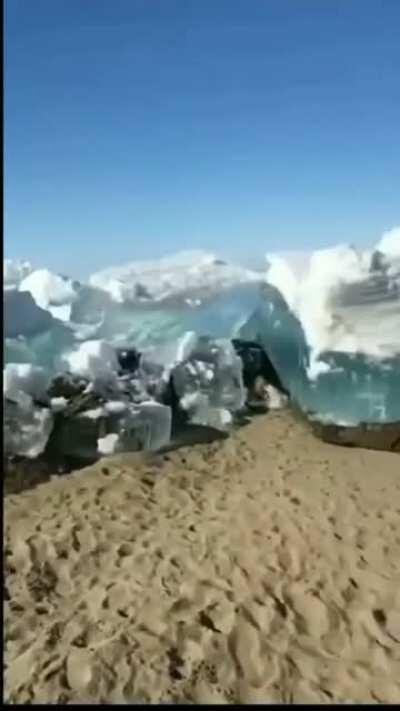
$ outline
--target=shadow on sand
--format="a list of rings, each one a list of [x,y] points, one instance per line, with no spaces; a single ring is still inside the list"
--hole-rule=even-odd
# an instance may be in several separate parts
[[[25,490],[31,489],[42,483],[49,481],[54,476],[64,476],[96,463],[102,458],[90,458],[64,457],[56,458],[45,453],[43,455],[33,460],[16,457],[3,461],[3,494],[7,495],[20,493]],[[206,444],[227,439],[231,434],[208,426],[178,422],[173,425],[171,441],[165,446],[153,454],[164,455],[184,447],[188,447],[200,444]],[[234,418],[235,430],[249,424],[253,415],[262,414],[261,409],[260,412],[244,412]]]

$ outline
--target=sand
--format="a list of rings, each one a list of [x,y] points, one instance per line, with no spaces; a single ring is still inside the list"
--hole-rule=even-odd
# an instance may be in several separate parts
[[[395,454],[337,447],[318,441],[304,425],[285,412],[258,417],[225,441],[184,449],[162,456],[126,455],[109,459],[71,475],[5,498],[5,663],[5,696],[10,703],[84,702],[132,703],[145,702],[400,702],[400,458]]]

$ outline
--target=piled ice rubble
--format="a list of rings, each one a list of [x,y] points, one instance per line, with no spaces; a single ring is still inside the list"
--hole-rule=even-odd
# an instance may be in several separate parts
[[[107,401],[100,399],[90,403],[89,399],[81,402],[82,409],[76,409],[75,403],[69,403],[60,415],[48,444],[49,454],[80,459],[94,459],[100,454],[111,454],[116,452],[146,450],[156,450],[169,442],[171,430],[171,412],[169,408],[159,403],[150,401],[135,403],[127,399],[123,399]]]
[[[170,408],[154,401],[137,399],[123,383],[114,382],[107,394],[107,384],[97,389],[95,382],[72,375],[61,375],[53,379],[46,392],[40,394],[40,398],[29,395],[19,388],[22,382],[11,382],[12,366],[6,366],[6,380],[4,388],[5,413],[4,430],[5,455],[9,456],[16,455],[33,458],[47,450],[50,455],[56,457],[96,458],[98,453],[104,451],[104,438],[113,434],[113,451],[157,449],[169,441],[171,429],[171,413]],[[28,366],[32,380],[38,377],[33,366]]]
[[[227,428],[245,400],[255,405],[268,400],[270,408],[285,403],[284,390],[301,409],[319,421],[344,424],[400,422],[400,228],[385,234],[374,250],[361,253],[344,245],[305,256],[269,255],[265,274],[237,267],[204,252],[185,253],[157,262],[136,263],[99,272],[86,285],[42,269],[34,271],[28,263],[5,262],[4,321],[5,389],[5,451],[33,457],[48,447],[76,453],[110,452],[128,448],[159,447],[170,439],[172,415],[189,422]],[[31,390],[41,374],[51,382],[44,394]]]
[[[78,290],[80,286],[78,282],[73,282],[69,278],[53,273],[46,269],[34,270],[19,283],[19,291],[30,293],[37,305],[51,313],[53,317],[65,321],[69,321],[71,316],[72,304],[77,299]]]
[[[134,263],[125,268],[114,269],[93,276],[88,285],[76,282],[43,269],[33,270],[8,262],[9,286],[5,294],[5,362],[29,362],[46,367],[54,373],[61,368],[60,358],[76,344],[89,339],[105,340],[116,347],[146,349],[179,339],[188,331],[195,331],[197,335],[209,335],[215,338],[230,338],[235,335],[254,309],[259,299],[259,286],[263,278],[261,274],[226,263],[207,253],[189,252],[154,263]]]
[[[38,407],[31,398],[23,393],[15,393],[14,398],[5,398],[5,413],[3,431],[4,455],[9,456],[18,455],[23,457],[34,458],[40,455],[45,449],[53,427],[53,419],[50,409],[43,407]]]
[[[194,424],[206,425],[220,429],[227,429],[232,423],[232,414],[239,411],[244,407],[246,396],[242,375],[242,362],[230,340],[214,340],[204,337],[197,340],[187,358],[176,365],[172,371],[172,380],[181,407],[188,415],[189,421]]]
[[[53,425],[53,419],[50,409],[44,405],[49,404],[46,392],[49,381],[48,375],[43,369],[27,364],[8,364],[4,372],[4,429],[3,433],[4,449],[6,455],[15,454],[32,458],[36,457],[44,451]]]
[[[165,346],[162,353],[150,349],[144,354],[125,350],[118,351],[104,341],[87,341],[64,357],[65,371],[49,379],[44,369],[29,365],[8,364],[5,369],[4,394],[6,406],[5,429],[6,454],[34,457],[46,450],[49,456],[75,457],[81,459],[93,459],[99,454],[140,450],[156,450],[169,443],[172,431],[172,418],[179,411],[186,422],[227,430],[232,425],[233,415],[245,405],[246,393],[242,376],[242,362],[230,340],[199,338],[189,332],[176,342]]]
[[[25,388],[20,388],[11,408],[9,394],[5,386],[7,452],[31,455],[48,446],[67,454],[91,456],[96,449],[109,452],[127,448],[156,448],[169,441],[171,430],[171,409],[179,409],[190,421],[228,425],[225,402],[218,410],[218,398],[211,399],[211,383],[205,388],[192,382],[183,364],[188,359],[201,333],[228,339],[242,326],[257,303],[260,275],[245,269],[227,264],[207,253],[193,252],[162,260],[158,263],[140,263],[94,275],[89,284],[83,284],[42,269],[33,270],[29,264],[6,262],[5,267],[7,287],[5,294],[5,368],[30,367],[32,378],[36,368],[42,368],[53,380],[48,401],[37,402],[29,394],[31,424],[28,420],[27,399],[20,414]],[[132,356],[132,346],[143,352],[140,368],[124,361],[123,350]],[[175,376],[180,395],[174,391],[172,371],[178,367]],[[201,368],[199,359],[191,360],[190,369]],[[18,421],[24,428],[24,436],[18,440]],[[224,369],[213,362],[208,369],[220,372]],[[193,400],[189,407],[183,381]],[[222,387],[217,376],[217,387]]]

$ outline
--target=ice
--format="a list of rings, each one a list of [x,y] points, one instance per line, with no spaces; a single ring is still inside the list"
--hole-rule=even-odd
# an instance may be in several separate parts
[[[282,384],[294,402],[311,416],[336,423],[383,422],[400,421],[400,227],[384,233],[374,249],[358,251],[347,244],[309,254],[269,254],[264,274],[224,262],[208,252],[188,252],[151,262],[137,262],[99,272],[86,285],[44,269],[34,271],[28,262],[4,262],[4,332],[5,390],[15,393],[5,401],[9,449],[34,452],[33,432],[39,432],[37,446],[41,449],[51,417],[68,419],[72,402],[64,391],[50,393],[50,410],[37,406],[41,381],[60,372],[86,379],[85,388],[101,399],[85,409],[103,412],[93,421],[90,416],[70,418],[67,448],[85,449],[83,437],[91,437],[86,452],[97,452],[97,440],[118,433],[118,447],[155,447],[154,443],[165,443],[171,416],[168,397],[176,397],[190,421],[229,429],[234,413],[241,409],[246,398],[246,379],[255,366],[242,363],[231,343],[241,338],[261,346],[271,360],[267,382],[279,390]],[[271,408],[285,403],[272,389],[265,392]],[[123,361],[121,350],[134,351],[142,355]],[[25,434],[16,425],[20,412]],[[171,380],[176,391],[170,392]]]
[[[229,413],[235,413],[243,408],[246,397],[242,374],[242,362],[230,340],[202,338],[198,340],[188,359],[184,360],[172,370],[172,376],[173,384],[183,410],[188,413],[189,421],[195,424],[214,426],[220,426],[224,428],[233,422]]]
[[[187,413],[189,422],[193,424],[211,427],[223,431],[231,428],[233,421],[233,417],[231,412],[225,408],[219,407],[215,407],[210,404],[210,398],[206,393],[198,392],[189,392],[181,397],[180,404],[183,410]]]
[[[269,284],[281,292],[289,308],[295,313],[297,307],[299,287],[299,273],[291,262],[279,255],[266,255],[267,265],[267,279]],[[270,307],[274,307],[273,302]]]
[[[102,406],[98,408],[94,408],[89,410],[86,410],[78,415],[78,417],[82,417],[87,418],[94,420],[98,419],[104,416],[105,414],[105,410]]]
[[[130,412],[130,417],[125,420],[125,449],[130,450],[130,440],[139,440],[140,444],[140,449],[146,450],[155,451],[168,444],[171,437],[172,414],[170,408],[157,402],[148,401],[132,408]]]
[[[70,321],[72,305],[76,298],[77,292],[78,284],[74,287],[72,280],[57,274],[55,274],[46,269],[40,269],[32,272],[24,279],[19,283],[19,291],[24,292],[29,292],[38,306],[49,311],[54,317],[64,321]]]
[[[44,401],[47,399],[47,390],[50,380],[49,374],[43,368],[26,363],[8,363],[5,367],[3,375],[3,390],[5,395],[11,399],[16,392],[23,392],[30,396],[33,400]]]
[[[31,294],[27,292],[21,292],[13,289],[7,290],[4,294],[4,336],[9,339],[33,336],[49,330],[54,326],[54,320],[51,314],[47,311],[37,306]]]
[[[51,373],[54,373],[62,367],[60,357],[65,351],[72,348],[74,344],[74,339],[70,337],[70,332],[62,327],[55,326],[55,327],[43,333],[35,335],[30,338],[8,339],[5,345],[5,362],[27,362],[44,367]]]
[[[75,350],[65,355],[63,361],[68,371],[74,374],[86,377],[94,381],[100,379],[105,381],[110,380],[114,381],[119,367],[115,349],[109,344],[102,340],[89,340],[84,342]]]
[[[127,403],[123,409],[100,407],[74,414],[67,411],[60,413],[60,417],[50,443],[51,451],[61,456],[76,457],[82,459],[95,459],[99,453],[105,453],[105,449],[114,443],[115,451],[121,452],[125,451],[156,450],[167,444],[171,437],[172,414],[170,408],[156,402],[145,402],[138,404]]]
[[[265,388],[266,401],[269,409],[274,410],[281,409],[286,406],[288,401],[288,397],[272,385],[268,383]]]
[[[134,262],[123,266],[106,269],[91,276],[89,281],[90,285],[108,292],[114,300],[121,303],[130,302],[162,301],[168,299],[187,295],[188,301],[193,301],[193,291],[214,290],[219,291],[243,283],[260,281],[259,274],[243,267],[229,264],[217,258],[214,254],[206,252],[193,250],[181,253],[155,261]]]
[[[71,315],[71,320],[77,323],[81,323],[94,324],[101,321],[104,312],[113,307],[115,308],[118,306],[113,301],[109,293],[101,289],[84,282],[80,282],[78,286],[75,282],[76,290],[75,298],[72,304]]]
[[[326,362],[322,360],[315,357],[312,352],[310,355],[310,360],[309,364],[306,369],[307,375],[310,381],[315,381],[323,374],[331,372],[332,366]]]
[[[127,403],[126,402],[118,401],[109,401],[105,404],[104,408],[106,412],[111,413],[120,413],[125,412],[127,407]]]
[[[26,261],[5,259],[4,262],[4,268],[3,273],[4,277],[4,289],[17,289],[21,281],[30,274],[33,269],[30,263]]]
[[[115,453],[118,449],[119,438],[118,434],[112,433],[98,439],[98,452],[103,455],[110,455]]]
[[[6,399],[4,421],[3,438],[4,452],[5,456],[23,456],[29,458],[34,458],[38,456],[45,450],[53,425],[53,418],[49,409],[35,406],[31,397],[25,393],[13,392],[12,400]]]
[[[6,456],[16,455],[34,458],[44,451],[53,426],[53,420],[51,412],[48,408],[36,405],[37,401],[47,404],[48,398],[46,393],[49,382],[48,373],[42,368],[33,366],[30,364],[10,363],[4,368],[3,388],[4,410],[4,451]]]
[[[305,412],[321,420],[349,425],[361,422],[391,422],[400,420],[400,360],[398,356],[379,358],[360,352],[323,351],[316,360],[306,340],[305,332],[298,318],[289,308],[279,291],[271,286],[267,286],[261,303],[240,333],[241,338],[260,343],[268,354],[292,400]]]
[[[213,291],[207,291],[194,303],[188,304],[186,299],[174,299],[157,302],[152,301],[145,304],[136,303],[132,304],[128,303],[121,304],[111,303],[104,307],[101,318],[97,323],[95,334],[97,338],[106,340],[120,349],[134,347],[141,351],[151,348],[163,347],[169,342],[174,342],[189,331],[195,332],[197,336],[208,335],[217,338],[229,338],[234,336],[249,317],[259,301],[260,295],[260,285],[256,282]],[[95,314],[99,318],[99,311]]]
[[[139,299],[121,302],[114,301],[108,292],[95,287],[77,283],[44,270],[33,271],[21,284],[31,291],[5,291],[5,361],[30,362],[48,367],[53,371],[65,367],[65,357],[70,351],[77,350],[79,343],[97,340],[105,341],[117,348],[135,348],[141,351],[151,348],[160,349],[184,337],[189,330],[198,336],[204,334],[228,338],[235,335],[254,309],[259,299],[260,275],[207,257],[197,267],[192,261],[188,275],[185,271],[189,260],[161,260],[152,277],[155,285],[170,280],[170,290],[154,291],[152,299]],[[191,285],[195,291],[182,292]]]
[[[383,254],[388,260],[393,261],[400,262],[400,227],[396,227],[384,233],[381,239],[376,246],[376,250]]]
[[[400,228],[384,235],[376,250],[360,252],[346,245],[316,252],[309,256],[308,263],[301,268],[274,256],[267,256],[269,267],[267,274],[268,283],[278,290],[293,313],[300,321],[315,361],[325,351],[334,351],[344,353],[362,353],[381,358],[398,356],[400,352],[400,289],[396,287],[400,272],[399,248]],[[382,250],[383,260],[377,259],[378,250]]]
[[[361,252],[345,244],[309,255],[301,262],[273,255],[268,257],[267,286],[264,290],[264,299],[241,333],[241,337],[255,337],[265,347],[284,383],[299,406],[322,420],[348,424],[399,421],[400,415],[400,229],[396,228],[384,234],[375,249]]]
[[[4,357],[5,363],[12,362],[27,362],[45,367],[52,371],[56,368],[61,354],[66,350],[71,349],[76,340],[71,329],[66,327],[62,322],[54,318],[51,313],[37,305],[29,292],[22,292],[12,289],[4,292],[4,336],[5,340]]]
[[[194,331],[187,331],[180,337],[172,341],[169,341],[157,347],[151,347],[144,352],[141,357],[141,369],[145,371],[148,370],[151,372],[155,366],[165,382],[169,379],[172,369],[180,363],[187,360],[194,349],[198,341],[198,337]]]
[[[245,401],[245,391],[242,375],[242,362],[230,340],[224,339],[199,338],[194,332],[188,331],[179,339],[160,348],[150,349],[142,355],[139,372],[148,392],[152,392],[155,397],[162,399],[165,388],[171,378],[174,391],[182,409],[187,413],[190,423],[225,427],[233,421],[230,412],[241,410]]]

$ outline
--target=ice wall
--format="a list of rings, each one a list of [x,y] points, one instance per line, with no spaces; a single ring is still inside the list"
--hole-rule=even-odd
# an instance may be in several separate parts
[[[240,332],[240,337],[257,340],[264,346],[283,381],[294,399],[302,409],[321,420],[347,424],[400,421],[400,229],[385,234],[375,250],[361,253],[346,245],[314,253],[301,263],[276,256],[267,257],[267,281],[262,300],[249,321]]]

